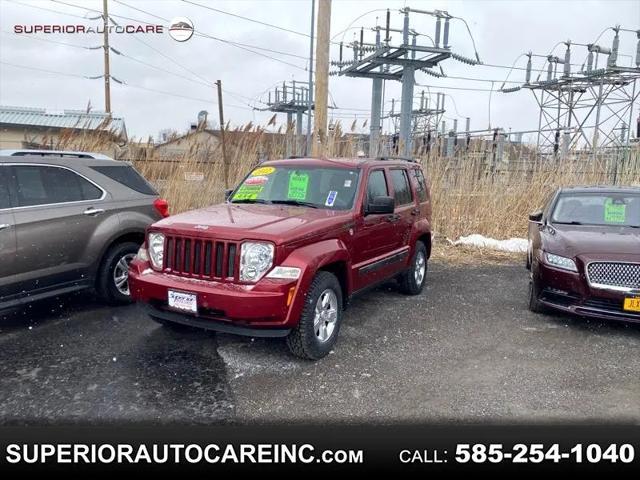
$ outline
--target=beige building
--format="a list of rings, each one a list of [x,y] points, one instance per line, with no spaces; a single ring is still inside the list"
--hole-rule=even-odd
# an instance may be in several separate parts
[[[43,149],[90,151],[99,152],[114,156],[127,141],[127,133],[123,118],[111,116],[103,112],[98,112],[78,110],[53,110],[34,108],[0,106],[0,149],[22,149],[26,148]]]

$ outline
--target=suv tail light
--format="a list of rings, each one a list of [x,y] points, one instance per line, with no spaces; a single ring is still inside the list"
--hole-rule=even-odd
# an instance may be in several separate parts
[[[155,200],[153,204],[158,213],[164,218],[168,217],[169,215],[169,205],[167,201],[159,198]]]

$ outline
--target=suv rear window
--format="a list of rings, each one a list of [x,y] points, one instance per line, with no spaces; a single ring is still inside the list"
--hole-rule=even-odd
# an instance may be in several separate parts
[[[405,205],[413,202],[411,187],[410,188],[405,169],[393,169],[391,172],[391,177],[394,188],[395,205]]]
[[[92,169],[129,188],[139,193],[147,195],[158,195],[158,193],[134,168],[129,165],[111,165],[107,166],[93,166]]]
[[[4,167],[0,166],[0,183],[0,209],[6,209],[11,207],[9,192],[9,188],[7,179],[8,175],[8,167]]]

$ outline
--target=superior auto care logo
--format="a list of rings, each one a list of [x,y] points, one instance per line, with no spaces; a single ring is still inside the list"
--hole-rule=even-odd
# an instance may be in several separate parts
[[[193,36],[194,30],[193,22],[189,19],[185,17],[176,17],[170,21],[168,30],[164,25],[154,24],[139,24],[135,23],[120,25],[110,25],[106,26],[102,25],[95,26],[83,24],[16,24],[13,29],[15,34],[98,34],[102,35],[106,31],[110,34],[163,34],[167,29],[170,37],[179,42],[184,42],[188,40]]]

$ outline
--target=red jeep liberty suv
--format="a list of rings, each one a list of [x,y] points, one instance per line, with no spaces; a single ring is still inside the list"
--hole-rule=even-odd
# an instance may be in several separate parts
[[[132,297],[143,304],[154,320],[166,325],[188,325],[206,329],[258,337],[286,337],[289,348],[296,356],[317,360],[328,354],[336,342],[344,309],[353,294],[397,276],[402,292],[415,295],[423,290],[431,247],[431,206],[428,186],[419,164],[407,160],[387,159],[316,159],[308,158],[265,162],[253,170],[227,198],[225,203],[168,217],[148,227],[145,244],[130,265],[129,282]]]

